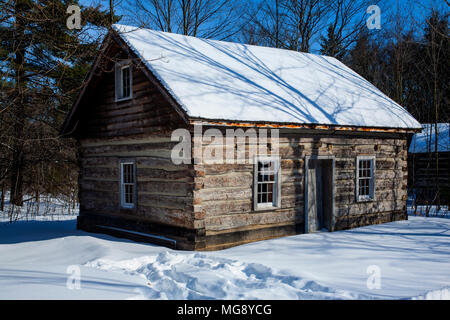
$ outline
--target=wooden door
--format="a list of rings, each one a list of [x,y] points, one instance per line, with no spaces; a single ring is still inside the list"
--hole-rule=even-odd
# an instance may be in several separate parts
[[[332,210],[332,182],[332,160],[326,159],[308,159],[307,180],[307,206],[306,210],[307,218],[307,232],[314,232],[326,229],[330,230],[331,226]]]

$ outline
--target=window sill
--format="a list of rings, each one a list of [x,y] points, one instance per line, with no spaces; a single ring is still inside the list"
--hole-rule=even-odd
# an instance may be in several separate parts
[[[266,206],[262,206],[254,208],[253,212],[254,212],[271,211],[281,209],[281,206],[272,206],[274,205],[270,206],[268,205]]]
[[[375,199],[373,198],[369,198],[367,199],[357,199],[357,201],[355,202],[360,203],[371,202],[375,202]]]
[[[122,206],[121,204],[120,209],[123,210],[134,210],[135,208],[135,206]]]
[[[115,102],[120,102],[127,101],[132,99],[132,96],[129,97],[117,99],[116,98]]]

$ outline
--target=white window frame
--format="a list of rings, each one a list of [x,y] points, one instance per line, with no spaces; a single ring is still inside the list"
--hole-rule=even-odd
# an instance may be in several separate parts
[[[356,170],[355,191],[356,201],[358,202],[373,201],[375,200],[375,185],[376,161],[376,157],[374,156],[357,156],[356,161]],[[360,195],[359,192],[360,191],[359,186],[359,181],[362,179],[366,179],[368,178],[360,177],[359,175],[359,171],[360,161],[362,160],[370,160],[371,162],[371,175],[369,183],[369,195]]]
[[[132,65],[130,60],[124,60],[117,62],[115,68],[115,92],[116,102],[118,101],[122,101],[132,99],[133,93],[133,88]],[[130,92],[128,96],[123,96],[123,70],[129,68],[129,78]]]
[[[123,208],[130,209],[134,209],[136,206],[137,199],[136,198],[137,194],[136,185],[137,187],[136,180],[136,165],[135,161],[131,160],[121,160],[119,164],[120,176],[120,206]],[[126,165],[132,165],[132,172],[133,182],[131,183],[125,183],[124,180],[124,166]],[[126,202],[125,193],[125,186],[128,185],[132,185],[133,187],[132,198],[133,196],[133,201],[132,203],[128,202]]]
[[[254,210],[265,210],[279,208],[281,207],[281,174],[280,157],[276,156],[254,156],[254,179],[253,186],[254,194],[253,198],[254,206]],[[258,163],[261,161],[270,161],[274,162],[275,171],[274,176],[274,185],[273,189],[272,202],[262,203],[258,203],[258,185],[262,183],[258,181]]]

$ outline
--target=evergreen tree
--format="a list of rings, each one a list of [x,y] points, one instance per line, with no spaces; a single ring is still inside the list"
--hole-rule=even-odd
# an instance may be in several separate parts
[[[344,62],[355,71],[384,92],[388,92],[386,85],[386,79],[387,75],[385,71],[386,67],[385,51],[378,38],[377,40],[373,34],[370,34],[368,30],[363,30],[358,36],[356,40],[355,45],[349,52],[349,54],[345,57]]]
[[[65,163],[64,158],[74,153],[70,146],[57,139],[57,133],[64,117],[80,87],[93,59],[96,55],[101,38],[99,33],[100,29],[93,30],[92,27],[108,27],[110,23],[109,13],[98,8],[84,7],[72,0],[9,0],[0,2],[0,60],[1,94],[8,103],[2,105],[2,126],[0,132],[0,137],[3,142],[1,147],[6,159],[5,164],[1,169],[0,176],[8,176],[11,193],[11,203],[22,206],[24,184],[29,189],[35,177],[29,173],[38,165],[42,165],[42,170],[49,170],[47,166]],[[67,24],[67,7],[74,4],[81,8],[82,30],[68,29]],[[42,173],[38,176],[48,176]]]
[[[342,44],[342,40],[334,33],[334,29],[332,25],[329,25],[327,32],[327,37],[321,36],[321,48],[320,50],[321,54],[337,58],[337,59],[342,60],[346,53],[346,51],[344,48]]]

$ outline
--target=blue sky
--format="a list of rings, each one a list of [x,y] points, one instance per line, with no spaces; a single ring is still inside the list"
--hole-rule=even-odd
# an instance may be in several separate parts
[[[383,11],[387,11],[396,10],[397,6],[399,7],[401,11],[411,10],[415,18],[419,20],[423,20],[423,17],[427,15],[430,11],[430,7],[434,7],[442,10],[449,9],[448,5],[446,5],[444,0],[380,0],[382,1],[373,0],[374,3],[378,2],[382,10],[382,15],[388,13]],[[126,9],[133,0],[114,0],[114,3],[118,3],[116,8],[118,14],[126,14]],[[109,0],[80,0],[79,2],[84,5],[94,5],[101,4],[104,9],[109,8]],[[241,0],[246,2],[248,0]],[[250,0],[253,1],[258,1],[256,0]]]
[[[440,12],[449,10],[450,9],[444,0],[374,0],[373,2],[378,4],[381,10],[381,28],[389,28],[389,16],[399,10],[405,17],[402,23],[407,29],[412,26],[418,26],[419,33],[423,28],[423,22],[425,18],[429,16],[431,7],[437,8]],[[120,23],[127,24],[133,24],[130,19],[132,19],[133,12],[130,12],[130,3],[134,3],[134,0],[113,0],[117,4],[116,9],[116,14],[124,16],[120,22]],[[109,0],[80,0],[79,2],[84,5],[90,5],[97,6],[99,3],[105,10],[109,8]],[[318,48],[319,46],[317,41],[312,46],[313,50]],[[365,12],[361,12],[361,15],[365,15]],[[253,1],[260,1],[258,0],[250,0]]]

